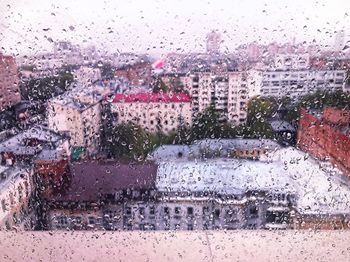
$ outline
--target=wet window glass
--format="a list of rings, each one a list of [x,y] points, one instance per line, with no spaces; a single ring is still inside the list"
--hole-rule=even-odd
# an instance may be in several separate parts
[[[179,0],[140,1],[1,0],[0,8],[0,261],[75,261],[79,260],[176,261],[283,261],[287,260],[350,261],[350,79],[350,3],[345,0],[292,1],[284,0],[215,1]]]

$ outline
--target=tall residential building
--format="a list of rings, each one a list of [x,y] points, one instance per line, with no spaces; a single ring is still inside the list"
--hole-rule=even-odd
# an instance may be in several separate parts
[[[192,102],[192,112],[194,116],[198,113],[203,111],[207,108],[212,105],[221,116],[221,122],[231,122],[229,123],[236,125],[242,124],[246,122],[246,106],[249,98],[248,95],[249,85],[247,72],[238,71],[231,71],[219,74],[212,71],[210,72],[200,72],[192,74],[192,86],[191,90]]]
[[[342,28],[342,30],[340,30],[336,33],[335,37],[334,48],[335,51],[340,51],[342,50],[344,46],[345,36],[345,32]]]
[[[8,106],[12,106],[20,102],[21,99],[18,84],[17,68],[15,58],[11,56],[6,56],[0,53],[0,109],[4,109]]]
[[[206,45],[206,49],[207,53],[212,54],[218,54],[220,51],[221,35],[213,30],[213,31],[207,34],[206,41],[207,39]]]

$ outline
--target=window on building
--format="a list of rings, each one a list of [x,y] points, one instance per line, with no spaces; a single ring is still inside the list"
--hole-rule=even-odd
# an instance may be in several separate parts
[[[143,207],[139,207],[139,214],[142,216],[146,215],[145,214],[145,208]]]
[[[67,216],[58,216],[57,219],[57,227],[60,228],[66,228],[68,225],[68,220]]]
[[[164,209],[164,214],[167,215],[171,214],[170,213],[170,211],[169,207],[164,207],[163,211]]]
[[[253,207],[249,207],[249,218],[257,218],[258,216],[258,207],[256,206],[251,206]]]
[[[9,197],[10,201],[10,204],[12,207],[15,203],[14,194],[11,192],[10,191]]]
[[[2,211],[5,212],[7,211],[6,201],[3,199],[2,198],[1,203]]]
[[[175,207],[174,212],[176,215],[182,214],[181,213],[181,207]]]
[[[187,214],[190,216],[194,215],[193,214],[193,210],[194,212],[193,207],[188,207],[187,210]]]
[[[95,225],[96,223],[96,218],[92,216],[89,216],[88,219],[88,224],[91,225]]]
[[[150,206],[149,209],[149,214],[151,215],[155,215],[155,207],[154,206]]]
[[[125,207],[125,214],[127,215],[131,215],[132,211],[131,213],[131,207]]]

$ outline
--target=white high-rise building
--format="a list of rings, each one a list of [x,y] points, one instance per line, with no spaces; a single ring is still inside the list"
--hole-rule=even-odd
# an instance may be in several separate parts
[[[207,34],[206,41],[207,39],[206,45],[206,49],[207,53],[212,54],[218,54],[220,51],[221,35],[213,30],[213,31]]]
[[[345,32],[343,29],[338,31],[337,32],[335,36],[334,49],[336,51],[340,51],[342,50],[344,46],[345,36]]]
[[[235,125],[244,124],[247,116],[246,111],[246,107],[249,97],[249,78],[246,72],[230,71],[223,74],[216,74],[212,72],[203,72],[192,74],[192,86],[191,90],[192,104],[192,112],[194,116],[198,113],[202,112],[210,106],[213,106],[221,116],[221,121],[230,123]]]

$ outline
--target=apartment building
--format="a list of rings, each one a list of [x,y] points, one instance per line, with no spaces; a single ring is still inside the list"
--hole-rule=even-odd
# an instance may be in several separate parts
[[[48,124],[49,128],[57,132],[68,135],[70,138],[70,145],[72,149],[72,152],[78,152],[82,156],[95,154],[98,150],[100,141],[101,113],[101,102],[105,95],[109,94],[110,90],[106,87],[98,86],[91,86],[87,87],[84,85],[75,88],[74,90],[63,95],[52,99],[48,103]]]
[[[300,70],[278,71],[274,70],[270,71],[262,71],[261,95],[279,97],[288,96],[292,98],[298,98],[301,96],[320,90],[334,91],[337,90],[343,90],[345,84],[346,70],[318,70],[306,69]]]
[[[189,95],[181,93],[139,93],[137,94],[117,94],[115,95],[111,104],[111,111],[114,117],[115,124],[119,124],[124,122],[132,122],[140,126],[144,129],[150,132],[162,132],[166,134],[177,131],[180,126],[189,126],[192,124],[191,107],[191,98]]]
[[[191,90],[192,102],[192,112],[194,116],[199,112],[202,112],[212,104],[214,107],[221,116],[221,122],[228,122],[235,125],[245,124],[247,115],[246,110],[247,103],[249,99],[249,91],[251,83],[246,72],[230,71],[222,73],[216,73],[212,72],[204,72],[194,73],[192,76],[192,86]]]
[[[21,100],[18,84],[17,68],[15,58],[11,56],[7,56],[0,53],[0,91],[1,95],[0,102],[0,109],[4,109],[9,106],[12,106],[20,102]]]

